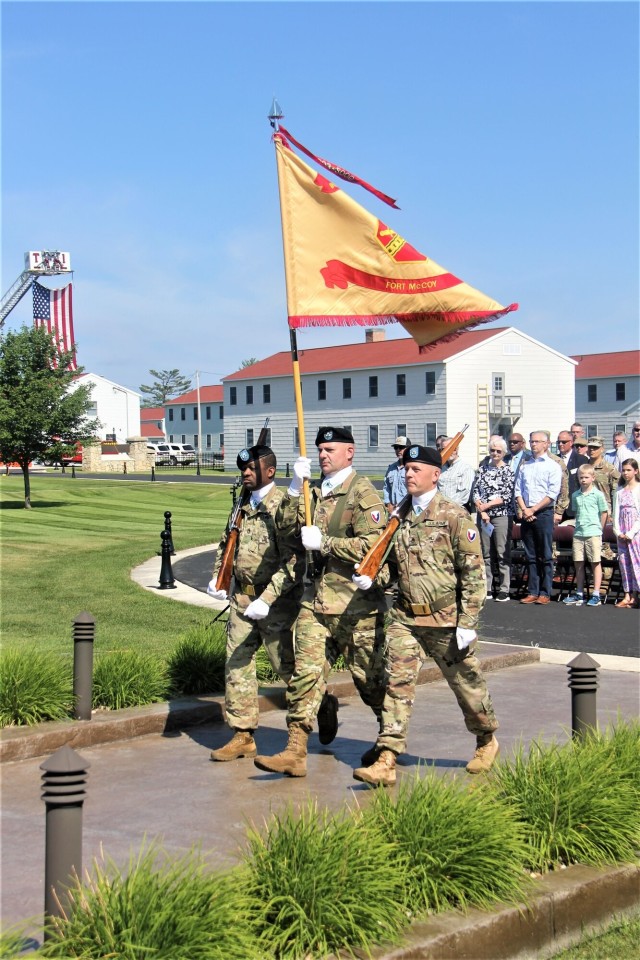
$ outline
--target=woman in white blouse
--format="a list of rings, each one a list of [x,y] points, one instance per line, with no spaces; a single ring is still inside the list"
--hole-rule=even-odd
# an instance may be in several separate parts
[[[480,467],[474,487],[473,496],[476,507],[487,580],[487,597],[493,597],[498,602],[505,602],[509,600],[511,565],[511,532],[513,521],[514,474],[504,460],[507,450],[507,444],[503,437],[494,434],[489,440],[489,461]]]

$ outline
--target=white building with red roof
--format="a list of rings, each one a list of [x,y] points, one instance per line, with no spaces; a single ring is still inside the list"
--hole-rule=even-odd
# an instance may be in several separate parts
[[[422,354],[411,337],[387,340],[383,329],[366,330],[364,342],[328,347],[299,350],[304,409],[307,452],[314,457],[314,439],[320,425],[350,426],[356,443],[356,466],[363,472],[380,473],[393,458],[392,443],[397,435],[407,435],[415,443],[433,445],[438,434],[450,435],[469,423],[460,451],[461,457],[475,465],[486,453],[491,433],[509,434],[516,428],[525,435],[536,429],[550,430],[553,440],[574,418],[574,372],[577,362],[513,327],[471,330]],[[299,455],[290,351],[282,351],[223,378],[226,446],[230,456],[255,442],[265,417],[270,416],[271,443],[282,469]]]
[[[224,451],[224,421],[223,388],[221,384],[215,385],[202,385],[166,402],[164,408],[166,438],[169,442],[188,443],[199,449],[199,441],[201,436],[203,453],[218,453]]]
[[[140,411],[140,423],[141,435],[147,438],[156,440],[165,439],[164,422],[164,407],[161,406],[157,407],[142,407]]]
[[[91,389],[90,404],[87,415],[91,418],[97,418],[100,422],[98,437],[103,440],[112,439],[119,443],[124,443],[129,437],[140,436],[141,423],[140,418],[140,394],[95,373],[83,373],[74,378],[71,389],[81,385],[89,385]]]
[[[640,350],[636,350],[579,355],[572,357],[576,362],[576,420],[582,424],[587,436],[601,436],[607,446],[611,445],[613,432],[623,431],[629,440],[632,424],[640,418]]]

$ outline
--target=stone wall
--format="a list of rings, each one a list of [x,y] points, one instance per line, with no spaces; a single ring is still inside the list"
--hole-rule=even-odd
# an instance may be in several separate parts
[[[151,467],[155,462],[155,454],[147,450],[146,438],[138,436],[127,438],[129,452],[120,452],[113,454],[103,454],[101,441],[85,444],[83,448],[83,457],[82,464],[83,472],[92,473],[106,473],[151,472]]]

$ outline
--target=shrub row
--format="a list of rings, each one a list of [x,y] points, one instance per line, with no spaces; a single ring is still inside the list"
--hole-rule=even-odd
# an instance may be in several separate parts
[[[226,639],[225,622],[219,621],[202,624],[181,636],[167,659],[126,649],[96,655],[93,678],[93,706],[114,710],[161,701],[175,696],[220,693],[224,688],[224,672]],[[0,726],[36,724],[43,721],[65,719],[71,715],[73,706],[73,657],[62,658],[57,654],[40,652],[31,648],[8,648],[0,653]],[[273,683],[273,673],[260,658],[258,662],[258,676],[261,683]]]
[[[472,782],[430,771],[403,778],[395,792],[378,789],[361,805],[332,814],[311,802],[296,814],[291,808],[273,817],[262,827],[250,826],[241,865],[225,874],[210,872],[199,849],[173,860],[156,844],[146,845],[123,872],[112,863],[95,864],[92,877],[71,890],[72,909],[66,919],[55,922],[40,957],[127,960],[150,957],[177,960],[314,960],[344,950],[351,956],[367,955],[375,944],[398,941],[410,921],[448,908],[487,907],[496,902],[514,902],[526,896],[533,868],[546,870],[562,864],[627,862],[635,858],[640,840],[639,771],[640,724],[620,722],[603,733],[563,745],[534,743],[528,757],[521,749],[513,762],[501,762],[491,775]]]

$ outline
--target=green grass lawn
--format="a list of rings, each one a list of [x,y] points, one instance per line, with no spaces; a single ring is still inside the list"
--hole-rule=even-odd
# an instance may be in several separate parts
[[[171,510],[173,539],[176,550],[218,541],[230,509],[229,487],[203,483],[199,485],[87,480],[75,481],[68,476],[56,478],[31,477],[32,510],[25,510],[22,474],[0,479],[0,508],[2,547],[2,644],[6,647],[33,645],[40,649],[72,654],[72,622],[79,612],[88,611],[96,618],[96,650],[132,649],[141,652],[168,652],[182,633],[212,618],[204,609],[156,596],[130,580],[130,570],[160,550],[165,510]]]

